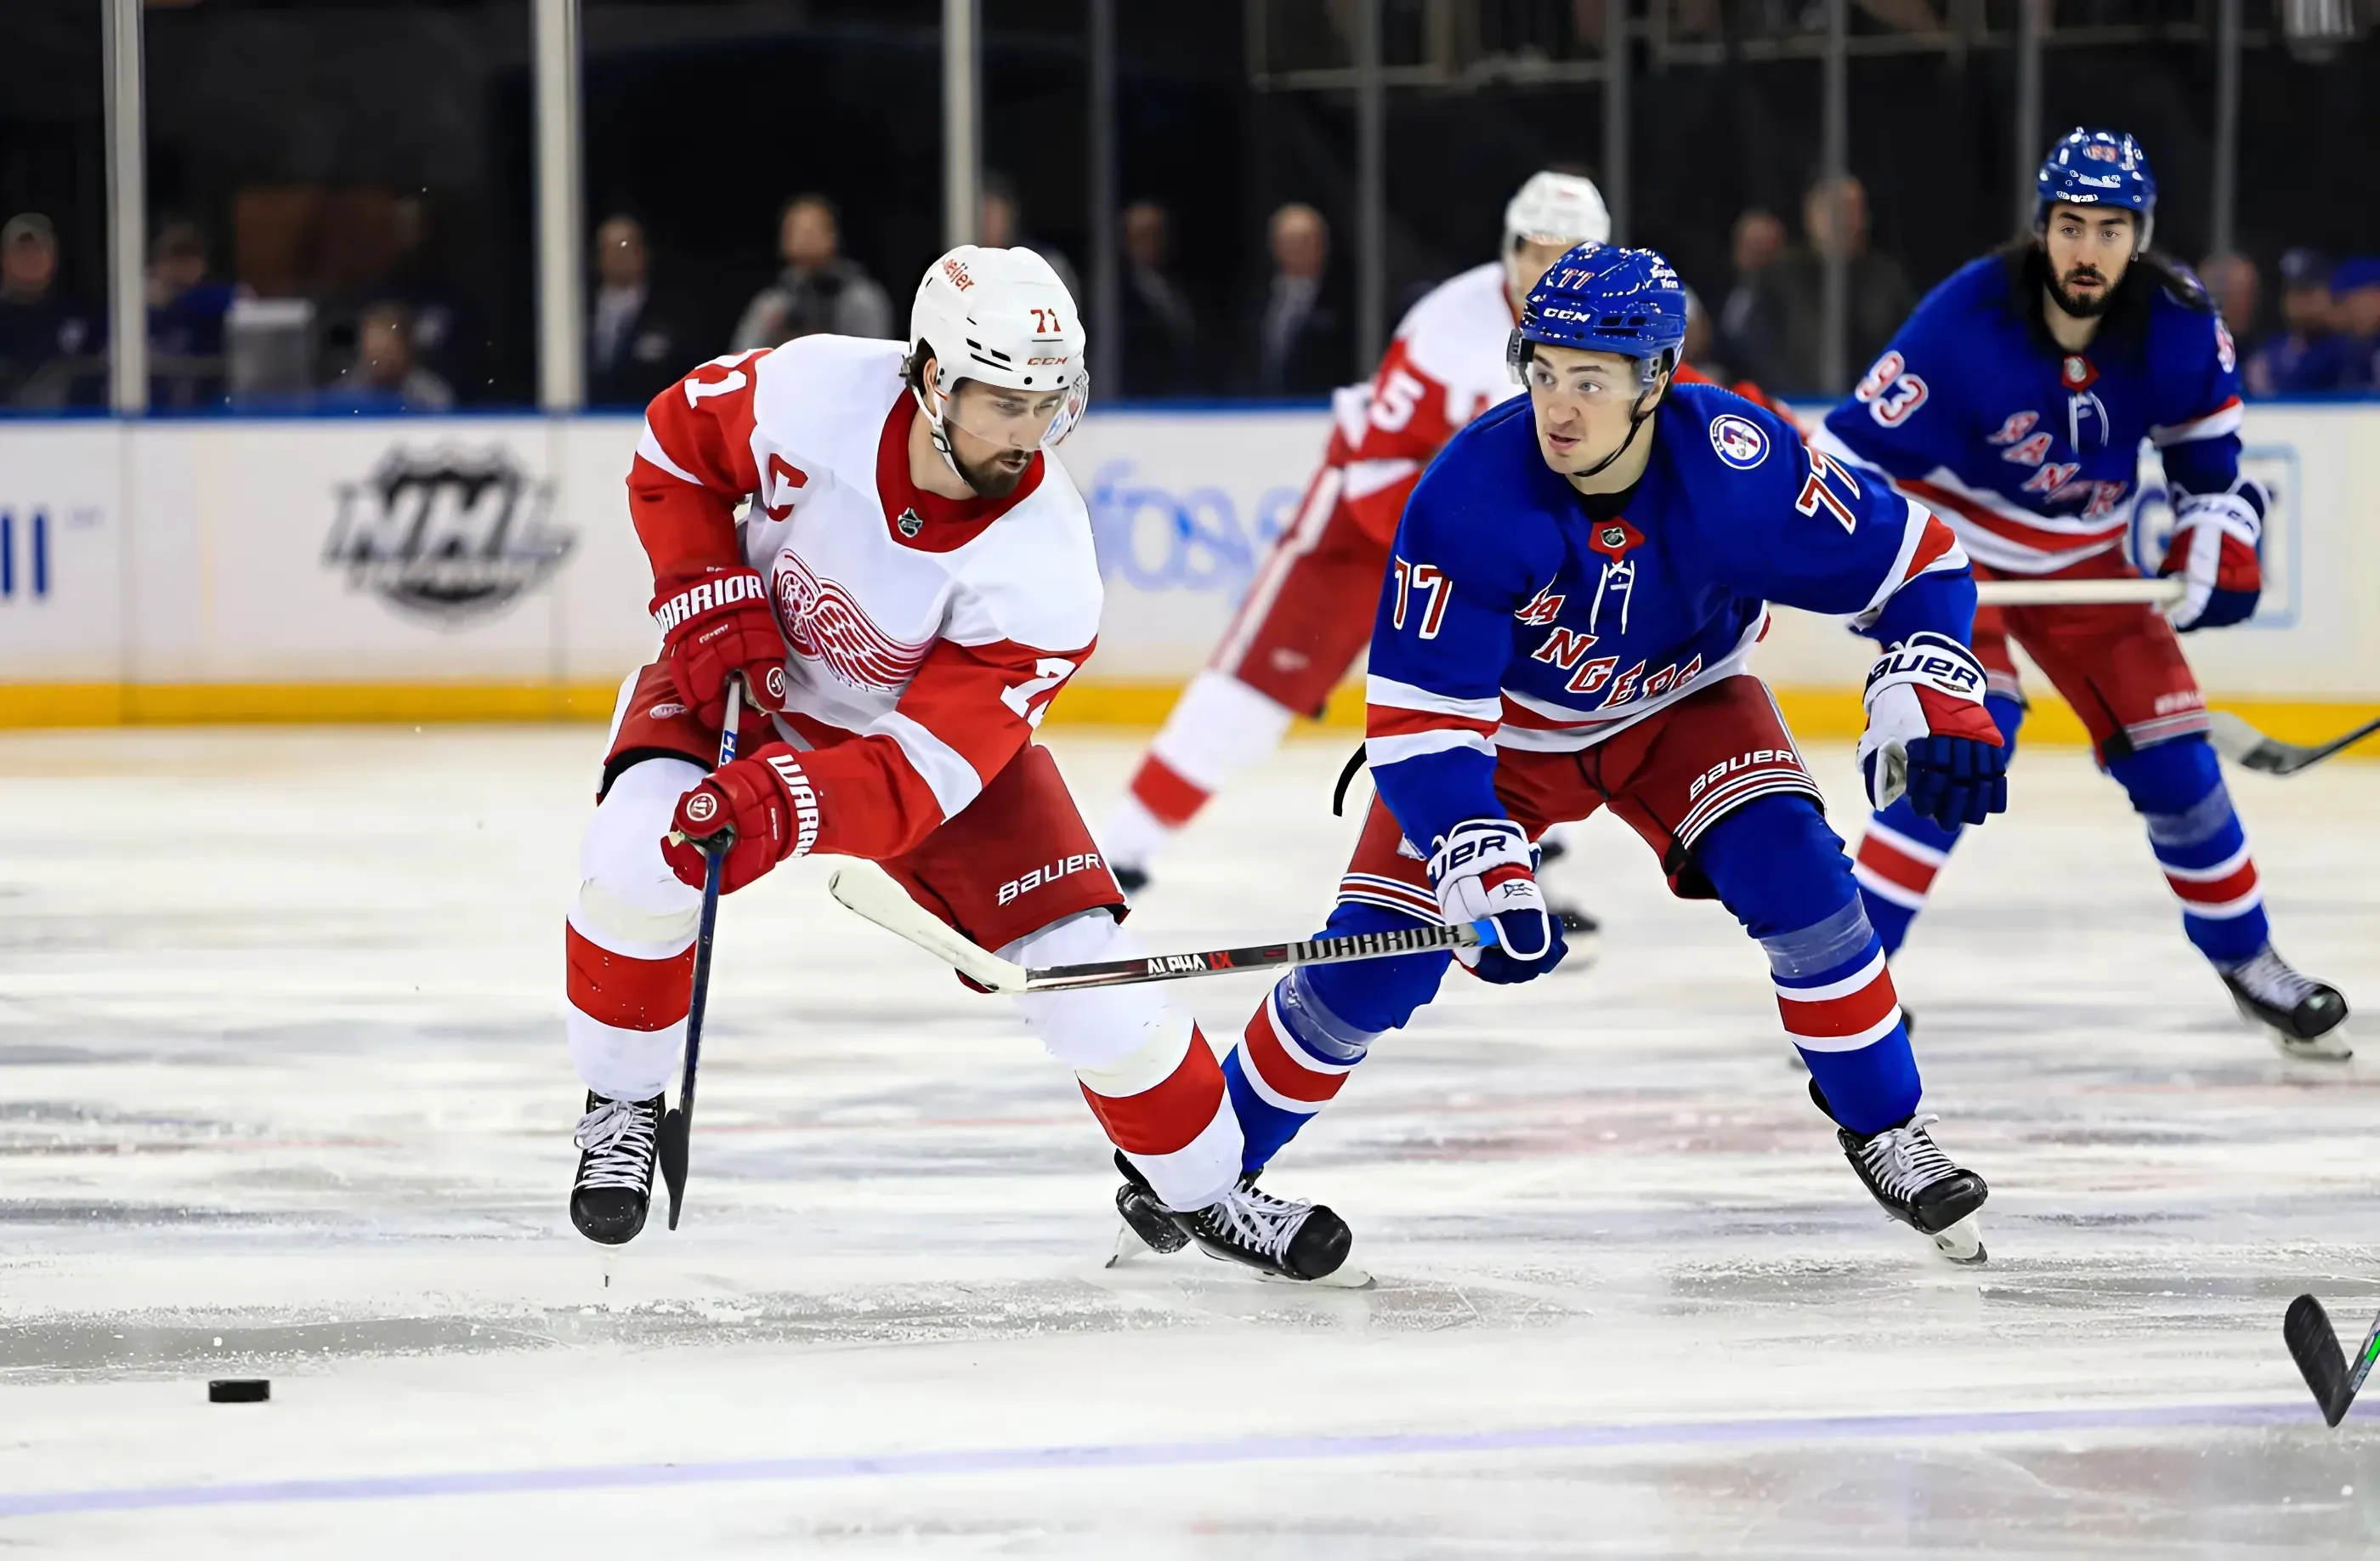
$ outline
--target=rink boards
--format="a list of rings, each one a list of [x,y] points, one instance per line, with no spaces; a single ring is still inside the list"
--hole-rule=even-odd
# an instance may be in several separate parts
[[[607,416],[32,421],[0,424],[0,726],[244,720],[412,720],[603,716],[622,676],[651,654],[648,572],[620,502],[638,420]],[[1060,719],[1153,722],[1204,660],[1275,536],[1290,524],[1329,429],[1322,410],[1123,410],[1094,413],[1062,453],[1090,506],[1110,594],[1097,659],[1058,707]],[[2255,620],[2239,631],[2194,638],[2192,656],[2211,693],[2287,735],[2319,732],[2380,702],[2380,403],[2257,405],[2247,415],[2248,466],[2277,495],[2268,522],[2266,594]],[[1809,736],[1849,730],[1866,651],[1836,623],[1782,611],[1755,665],[1789,695],[1788,711]],[[2155,461],[2145,460],[2138,548],[2154,550],[2167,516]]]

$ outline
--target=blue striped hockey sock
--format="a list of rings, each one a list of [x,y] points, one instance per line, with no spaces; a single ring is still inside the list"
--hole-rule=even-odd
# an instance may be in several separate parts
[[[2144,822],[2153,852],[2180,904],[2186,936],[2220,970],[2253,958],[2270,941],[2270,926],[2262,904],[2260,882],[2240,822],[2225,789],[2214,750],[2204,738],[2192,737],[2142,750],[2108,764],[2109,773],[2123,784]]]

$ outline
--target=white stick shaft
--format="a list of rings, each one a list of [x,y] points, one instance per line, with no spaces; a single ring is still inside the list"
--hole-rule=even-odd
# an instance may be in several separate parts
[[[2179,578],[2151,579],[1997,579],[1977,582],[1978,604],[1986,606],[2084,605],[2140,603],[2163,607],[2179,602],[2186,592],[2187,583]]]

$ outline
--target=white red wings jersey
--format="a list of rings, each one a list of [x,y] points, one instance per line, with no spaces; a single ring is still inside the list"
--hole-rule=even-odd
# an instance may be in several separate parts
[[[1370,384],[1340,389],[1333,396],[1334,433],[1325,463],[1336,472],[1340,499],[1384,545],[1393,533],[1407,496],[1422,470],[1449,439],[1480,413],[1521,391],[1505,364],[1508,341],[1514,322],[1501,262],[1489,262],[1459,274],[1433,288],[1402,319]]]
[[[1029,739],[1052,697],[1091,652],[1103,595],[1086,506],[1062,465],[1038,454],[1015,492],[1003,499],[954,501],[917,490],[908,480],[908,436],[916,405],[900,374],[903,344],[821,335],[707,363],[650,403],[629,480],[637,523],[659,577],[713,565],[746,564],[761,574],[787,647],[788,694],[780,734],[818,755],[803,765],[820,795],[820,852],[893,856],[964,809]]]

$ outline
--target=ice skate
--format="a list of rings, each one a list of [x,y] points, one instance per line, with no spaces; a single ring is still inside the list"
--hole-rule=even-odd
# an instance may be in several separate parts
[[[1839,1126],[1838,1136],[1844,1152],[1873,1196],[1888,1213],[1930,1238],[1938,1250],[1955,1262],[1981,1263],[1987,1256],[1973,1217],[1988,1197],[1988,1189],[1981,1176],[1957,1166],[1931,1139],[1926,1128],[1939,1119],[1929,1113],[1871,1135],[1860,1135]],[[1814,1079],[1810,1090],[1814,1102],[1832,1117],[1824,1095]]]
[[[2342,1027],[2349,1011],[2344,995],[2331,986],[2294,970],[2269,944],[2252,958],[2220,973],[2242,1017],[2267,1027],[2274,1043],[2287,1056],[2322,1060],[2344,1060],[2352,1056],[2352,1047]]]
[[[1172,1254],[1187,1245],[1190,1238],[1142,1181],[1135,1177],[1121,1152],[1116,1156],[1128,1179],[1116,1190],[1115,1202],[1123,1223],[1118,1234],[1115,1250],[1106,1265],[1111,1268],[1144,1253]]]
[[[1366,1287],[1372,1282],[1368,1274],[1345,1263],[1353,1235],[1344,1222],[1326,1206],[1278,1199],[1257,1188],[1255,1174],[1246,1175],[1222,1200],[1189,1213],[1165,1210],[1130,1159],[1119,1152],[1115,1160],[1127,1183],[1117,1195],[1118,1211],[1124,1214],[1128,1230],[1154,1250],[1171,1252],[1194,1240],[1208,1255],[1248,1266],[1263,1277],[1330,1287]],[[1175,1228],[1173,1246],[1161,1246],[1141,1228],[1151,1212],[1160,1213]]]
[[[569,1204],[573,1224],[587,1238],[606,1245],[625,1244],[641,1231],[650,1208],[663,1097],[638,1102],[610,1100],[590,1091],[573,1140],[583,1151]]]

